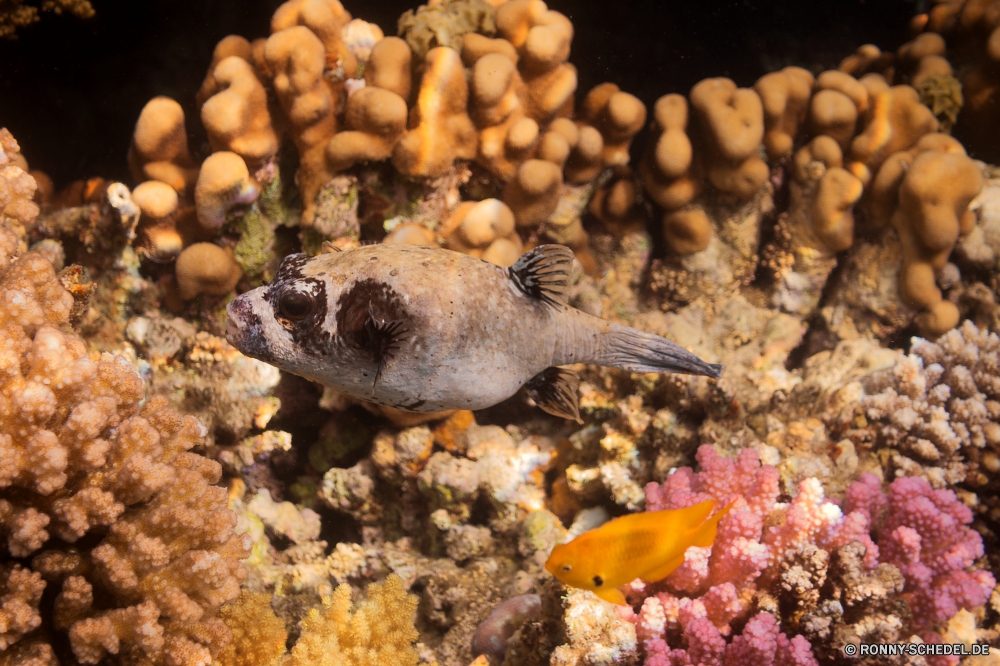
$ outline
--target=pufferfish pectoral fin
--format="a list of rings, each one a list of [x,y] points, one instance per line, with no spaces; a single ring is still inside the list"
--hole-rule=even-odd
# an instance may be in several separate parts
[[[393,359],[398,351],[400,346],[407,336],[408,329],[402,321],[387,321],[377,318],[369,305],[368,316],[363,325],[366,336],[366,346],[373,359],[378,365],[372,386],[373,395],[377,383],[387,366],[389,361]]]
[[[528,381],[524,386],[530,396],[541,409],[553,415],[583,423],[579,415],[579,398],[578,394],[579,378],[575,372],[564,368],[556,367],[549,367]]]
[[[537,246],[525,253],[511,266],[507,270],[509,278],[522,293],[551,305],[565,305],[567,301],[567,293],[574,255],[571,249],[560,245],[549,244]]]

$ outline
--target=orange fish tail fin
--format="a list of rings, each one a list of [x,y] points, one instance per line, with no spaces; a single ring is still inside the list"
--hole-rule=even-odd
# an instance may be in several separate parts
[[[719,521],[728,513],[735,503],[735,499],[723,509],[702,524],[692,540],[691,545],[701,547],[709,547],[713,545],[716,535]]]

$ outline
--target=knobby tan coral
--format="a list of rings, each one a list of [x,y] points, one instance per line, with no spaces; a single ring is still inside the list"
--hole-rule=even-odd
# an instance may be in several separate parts
[[[391,90],[375,87],[366,87],[352,94],[348,99],[345,115],[345,124],[348,129],[334,134],[327,146],[326,155],[330,170],[341,171],[361,161],[380,161],[390,157],[396,144],[406,130],[407,110],[404,98]]]
[[[169,261],[175,258],[183,248],[183,239],[177,227],[177,219],[180,205],[177,193],[170,185],[161,181],[149,180],[138,185],[132,192],[132,199],[141,211],[137,234],[140,249],[156,261],[161,262]]]
[[[530,159],[521,164],[516,175],[504,188],[502,200],[513,211],[517,227],[534,227],[545,222],[556,209],[562,187],[562,174],[555,164],[542,160]]]
[[[654,107],[654,118],[650,141],[637,171],[646,191],[654,202],[667,209],[677,209],[689,204],[698,194],[702,188],[701,178],[693,174],[694,154],[691,141],[687,133],[688,119],[688,104],[683,95],[669,94],[658,99]]]
[[[644,125],[646,120],[646,108],[638,98],[620,90],[618,86],[612,83],[603,83],[592,89],[584,98],[577,115],[580,122],[588,123],[599,131],[602,139],[600,168],[625,165],[629,160],[629,149],[633,138]]]
[[[201,118],[213,151],[233,151],[256,169],[276,154],[278,149],[278,137],[273,127],[267,103],[267,93],[249,62],[241,56],[232,55],[222,60],[211,73],[218,90],[201,105]]]
[[[175,100],[164,96],[158,96],[149,101],[144,107],[137,121],[128,153],[128,162],[133,180],[138,183],[148,180],[159,180],[167,183],[181,194],[190,193],[197,177],[197,167],[189,151],[183,109]]]
[[[247,166],[241,156],[233,152],[222,151],[213,153],[203,163],[199,173],[194,192],[195,204],[199,223],[206,229],[219,230],[225,222],[227,214],[236,206],[246,205],[256,200],[260,189],[250,176]]]
[[[271,20],[271,30],[272,34],[297,26],[302,26],[308,29],[320,39],[325,52],[324,69],[331,71],[331,78],[340,81],[355,77],[357,72],[357,59],[344,44],[341,34],[342,29],[352,18],[338,0],[288,0],[275,10]]]
[[[512,178],[519,164],[525,160],[534,147],[539,133],[539,127],[536,121],[528,117],[521,100],[524,93],[524,84],[513,60],[503,53],[487,53],[474,62],[470,79],[470,114],[479,132],[479,144],[477,161],[498,177],[506,181]]]
[[[424,70],[416,102],[410,116],[410,128],[396,146],[393,155],[393,164],[399,172],[407,176],[432,178],[443,175],[456,159],[474,159],[477,147],[477,137],[474,125],[467,112],[468,87],[463,66],[457,52],[447,47],[438,47],[428,52],[425,59]]]
[[[214,74],[216,66],[223,60],[231,56],[239,57],[250,63],[252,56],[252,48],[250,42],[244,37],[237,35],[228,35],[218,42],[213,52],[212,58],[208,67],[205,78],[195,97],[196,104],[200,108],[206,100],[221,90],[224,86],[217,81]]]
[[[806,70],[798,67],[786,67],[779,71],[765,74],[754,85],[754,89],[760,96],[763,108],[765,129],[763,141],[770,160],[777,160],[791,154],[799,126],[804,122],[812,92],[814,76]]]
[[[233,249],[221,247],[213,243],[203,242],[190,245],[178,256],[175,267],[175,273],[180,299],[189,300],[202,293],[213,295],[224,295],[231,291],[242,276],[242,272],[234,257]]]
[[[915,148],[916,156],[899,185],[899,205],[892,217],[892,223],[900,236],[903,252],[903,265],[900,271],[900,296],[909,305],[923,311],[917,318],[918,327],[927,335],[939,335],[959,324],[959,313],[956,305],[943,299],[934,274],[943,269],[959,236],[970,231],[974,222],[973,215],[968,209],[969,204],[982,188],[982,177],[974,162],[962,152],[925,149],[919,144]]]
[[[736,87],[735,83],[725,78],[705,79],[693,87],[690,94],[691,105],[700,123],[706,145],[705,149],[706,171],[708,179],[717,190],[743,200],[752,198],[766,181],[769,173],[768,167],[757,154],[757,148],[764,137],[763,110],[760,98],[755,91]]]
[[[379,40],[372,49],[364,74],[366,85],[381,88],[395,93],[405,101],[409,99],[412,86],[411,64],[412,56],[410,48],[405,41],[397,37],[390,36]]]
[[[481,258],[505,267],[513,264],[521,254],[523,247],[515,228],[514,212],[504,203],[496,199],[486,199],[478,202],[462,202],[440,231],[445,238],[445,247]]]
[[[300,166],[296,178],[304,205],[302,219],[304,226],[311,226],[313,219],[316,195],[333,174],[326,162],[325,147],[338,128],[334,114],[338,101],[335,97],[335,91],[323,74],[326,57],[323,42],[306,26],[294,26],[274,33],[265,43],[263,56],[271,74],[275,91],[289,124],[290,133],[299,152]]]
[[[861,133],[852,140],[850,153],[852,162],[848,169],[867,184],[884,160],[895,152],[908,149],[922,136],[938,130],[938,122],[931,111],[921,103],[917,91],[910,86],[898,85],[876,95],[870,101],[870,111],[866,116],[866,124]]]
[[[527,115],[544,127],[557,116],[571,110],[572,97],[577,85],[576,69],[567,63],[573,34],[573,26],[565,16],[558,12],[549,10],[543,0],[510,0],[499,7],[496,14],[496,23],[499,34],[513,45],[519,54],[518,67],[527,89],[524,100]]]

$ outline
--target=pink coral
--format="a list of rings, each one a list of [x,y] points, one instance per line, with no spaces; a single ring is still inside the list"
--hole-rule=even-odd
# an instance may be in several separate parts
[[[981,570],[967,571],[984,553],[982,537],[967,526],[972,520],[972,511],[960,502],[951,490],[933,490],[927,481],[918,477],[903,477],[890,484],[888,510],[879,540],[883,555],[882,560],[896,565],[906,578],[905,595],[909,601],[916,628],[929,628],[952,617],[961,607],[972,608],[984,604],[996,583],[992,574]]]
[[[672,649],[661,638],[648,641],[646,666],[811,666],[818,664],[807,641],[801,635],[789,639],[780,629],[777,619],[769,613],[762,612],[753,617],[746,625],[741,635],[737,636],[728,645],[716,627],[707,619],[699,617],[681,617],[688,649]]]
[[[816,478],[805,479],[790,504],[778,503],[779,479],[776,468],[761,464],[757,452],[744,448],[736,458],[720,457],[711,446],[701,446],[696,456],[702,471],[680,468],[661,485],[652,483],[646,487],[647,510],[683,508],[711,498],[719,505],[734,502],[731,512],[721,520],[713,547],[687,549],[684,563],[666,580],[649,586],[635,581],[628,592],[633,604],[641,602],[641,610],[622,609],[621,616],[635,624],[637,637],[646,645],[647,666],[698,664],[816,664],[809,641],[800,635],[790,639],[780,632],[779,619],[764,611],[747,620],[751,606],[774,594],[781,598],[775,611],[789,600],[787,582],[801,582],[797,604],[817,602],[826,573],[827,554],[857,541],[858,562],[868,571],[894,564],[906,579],[903,595],[912,609],[912,631],[928,630],[953,616],[961,607],[972,608],[985,602],[996,581],[987,571],[969,570],[983,553],[982,538],[967,527],[973,516],[951,491],[935,490],[921,478],[898,478],[885,494],[877,477],[867,473],[847,489],[842,507],[825,498],[824,488]],[[801,566],[806,552],[815,552],[812,575]],[[684,640],[687,649],[671,649],[665,641]],[[745,621],[742,633],[728,642],[727,637]],[[880,524],[878,544],[870,535]],[[810,590],[812,602],[802,601]]]

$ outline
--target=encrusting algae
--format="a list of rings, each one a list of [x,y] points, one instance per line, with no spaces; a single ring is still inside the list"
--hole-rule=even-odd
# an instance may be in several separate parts
[[[393,38],[332,0],[289,0],[276,9],[267,35],[224,37],[214,50],[200,89],[181,101],[155,96],[137,115],[131,146],[119,146],[129,185],[92,177],[60,189],[30,166],[10,131],[0,133],[0,666],[114,665],[121,666],[430,666],[805,666],[846,664],[845,645],[901,644],[918,651],[964,648],[969,666],[995,662],[1000,634],[1000,503],[989,493],[1000,477],[1000,184],[995,126],[1000,108],[1000,0],[933,2],[896,52],[864,44],[832,69],[785,67],[750,82],[713,77],[648,105],[610,81],[580,92],[570,54],[576,25],[540,0],[449,0],[407,13]],[[957,653],[859,658],[857,664],[956,666]]]

